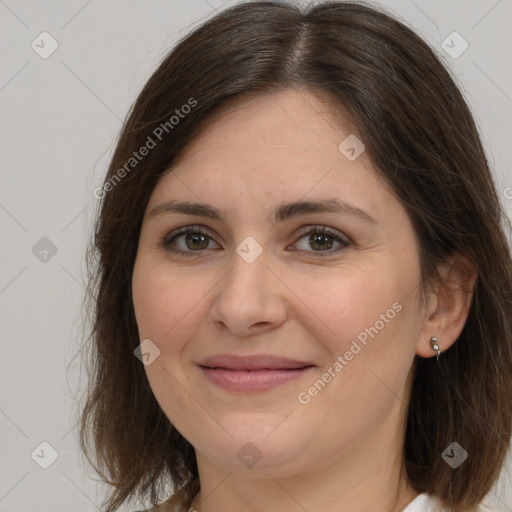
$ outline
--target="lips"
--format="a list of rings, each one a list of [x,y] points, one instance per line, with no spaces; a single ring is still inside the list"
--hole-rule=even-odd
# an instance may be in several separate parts
[[[209,357],[200,362],[198,366],[214,369],[239,370],[255,371],[260,370],[275,370],[298,369],[314,366],[312,363],[290,359],[283,357],[264,354],[248,356],[241,356],[233,354],[222,354]]]
[[[204,359],[198,365],[204,375],[214,384],[227,391],[242,392],[263,392],[296,380],[310,371],[315,367],[312,363],[290,359],[278,356],[266,355],[241,356],[232,354],[223,354]]]

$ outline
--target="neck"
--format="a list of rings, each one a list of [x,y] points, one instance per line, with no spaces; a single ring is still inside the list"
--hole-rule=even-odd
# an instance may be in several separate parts
[[[377,486],[371,479],[353,489],[333,492],[335,483],[326,478],[308,482],[308,489],[300,488],[285,479],[279,479],[253,480],[249,483],[237,478],[231,474],[227,474],[224,480],[217,484],[217,489],[211,489],[198,493],[192,503],[189,512],[214,512],[255,511],[279,510],[285,512],[296,512],[300,510],[320,510],[324,512],[365,512],[369,510],[383,512],[402,512],[412,500],[417,497],[419,493],[410,487],[405,480],[398,481],[392,486]]]

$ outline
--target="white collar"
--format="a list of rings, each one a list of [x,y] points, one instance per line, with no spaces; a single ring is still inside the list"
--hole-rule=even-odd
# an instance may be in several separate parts
[[[436,512],[438,509],[435,500],[425,493],[424,493],[417,496],[402,512]]]
[[[415,498],[402,512],[450,512],[446,509],[443,509],[435,498],[431,496],[426,493],[422,493]],[[485,505],[480,504],[476,510],[479,512],[495,512],[494,510]]]

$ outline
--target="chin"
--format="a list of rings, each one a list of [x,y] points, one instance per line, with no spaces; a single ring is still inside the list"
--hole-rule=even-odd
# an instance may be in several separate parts
[[[290,436],[286,431],[270,430],[266,422],[262,424],[252,423],[249,429],[245,422],[243,424],[233,425],[226,425],[226,429],[234,436],[224,436],[220,439],[203,439],[194,446],[215,464],[219,465],[232,472],[246,476],[263,477],[268,477],[267,470],[274,476],[289,476],[297,472],[299,459],[304,453],[304,449],[309,443],[305,440]],[[311,438],[316,434],[312,433]]]

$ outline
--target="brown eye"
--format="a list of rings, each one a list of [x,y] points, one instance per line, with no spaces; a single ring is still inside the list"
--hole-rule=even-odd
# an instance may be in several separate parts
[[[206,249],[209,243],[209,238],[201,233],[195,234],[191,233],[187,233],[184,240],[185,245],[191,250],[195,250]]]
[[[323,255],[322,253],[332,254],[338,252],[351,245],[349,241],[338,232],[329,228],[321,226],[317,226],[304,234],[295,245],[302,243],[303,247],[299,247],[298,250],[305,252],[319,253]],[[338,244],[337,248],[333,249],[334,244]],[[306,242],[301,242],[303,240]]]
[[[172,232],[164,237],[161,243],[161,246],[168,251],[178,254],[191,255],[195,252],[201,252],[206,249],[208,249],[211,242],[215,243],[208,233],[197,227],[187,227],[176,232]],[[216,244],[216,248],[220,247]]]
[[[318,233],[314,233],[309,236],[309,242],[310,246],[316,250],[322,250],[326,249],[327,250],[331,249],[334,241],[332,236],[324,234]]]

